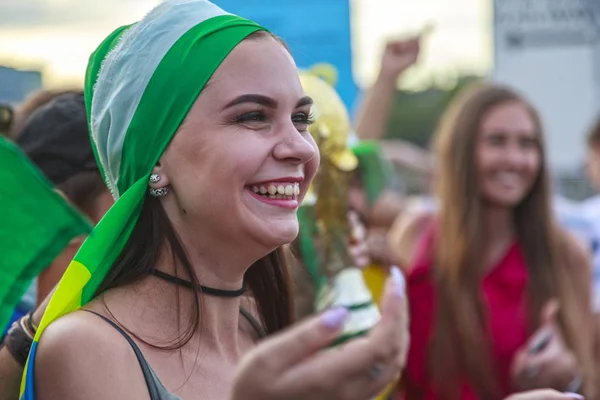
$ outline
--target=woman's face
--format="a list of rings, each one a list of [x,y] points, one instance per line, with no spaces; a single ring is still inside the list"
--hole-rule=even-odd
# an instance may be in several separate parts
[[[209,238],[233,245],[255,243],[269,249],[291,242],[298,233],[297,209],[315,174],[319,163],[318,149],[308,130],[311,101],[304,93],[298,77],[297,68],[288,51],[271,36],[242,41],[223,62],[197,100],[155,169],[165,178],[159,183],[171,185],[171,191],[163,200],[166,212],[177,228],[183,227],[185,234],[204,239]]]
[[[535,122],[526,108],[520,102],[512,101],[492,107],[483,118],[475,149],[476,164],[478,171],[479,185],[484,201],[501,207],[514,207],[518,205],[531,189],[539,173],[541,160],[539,136]]]

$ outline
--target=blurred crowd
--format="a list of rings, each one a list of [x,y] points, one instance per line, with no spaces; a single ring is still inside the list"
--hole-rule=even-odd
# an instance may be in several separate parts
[[[416,161],[429,189],[418,195],[402,193],[390,154],[381,140],[390,116],[399,78],[418,61],[422,37],[387,42],[377,79],[362,97],[348,145],[359,160],[347,196],[351,234],[347,249],[377,304],[384,304],[386,280],[393,266],[399,267],[406,282],[408,344],[401,374],[380,392],[379,399],[508,399],[600,398],[600,209],[598,196],[578,203],[561,197],[552,188],[543,124],[536,109],[515,89],[488,82],[472,84],[455,98],[439,123],[430,151],[423,151]],[[63,197],[94,226],[114,203],[89,138],[86,100],[82,89],[64,91],[43,91],[31,94],[22,104],[1,109],[3,136],[16,144]],[[34,334],[55,288],[86,237],[76,237],[28,286],[4,331],[7,338],[18,324],[28,322]],[[305,263],[302,247],[297,240],[290,245],[294,253],[290,274],[294,288],[294,320],[303,322],[314,315],[318,284]],[[13,347],[5,346],[0,351],[0,399],[17,399],[25,355],[15,356]],[[586,170],[591,185],[600,190],[600,123],[588,132]]]

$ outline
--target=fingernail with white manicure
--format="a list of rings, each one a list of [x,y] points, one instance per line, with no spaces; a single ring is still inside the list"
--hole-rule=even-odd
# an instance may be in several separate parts
[[[401,297],[403,297],[405,293],[405,286],[406,286],[404,277],[403,275],[397,266],[395,266],[391,268],[391,274],[394,286],[394,290],[395,294]]]
[[[566,392],[563,393],[574,399],[580,400],[584,400],[585,398],[585,397],[576,393]]]
[[[346,321],[350,314],[346,308],[342,307],[337,307],[339,308],[334,308],[326,311],[322,314],[321,319],[323,325],[329,328],[338,328],[342,326],[345,321]]]

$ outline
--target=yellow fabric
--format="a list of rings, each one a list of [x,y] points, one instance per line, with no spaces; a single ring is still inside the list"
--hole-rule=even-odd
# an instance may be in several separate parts
[[[371,264],[363,270],[363,276],[365,280],[366,284],[368,288],[371,292],[373,297],[374,302],[379,305],[382,298],[386,280],[388,275],[388,268],[381,266],[377,264]]]
[[[90,271],[80,262],[73,260],[68,267],[73,271],[71,274],[65,274],[58,284],[57,288],[48,305],[46,310],[56,314],[57,318],[69,312],[63,310],[69,310],[81,307],[81,290],[77,294],[69,293],[69,296],[65,296],[66,291],[58,289],[62,287],[83,287],[85,283],[90,279],[91,275]],[[43,319],[37,329],[35,337],[35,345],[39,341],[40,335],[50,322],[48,319]],[[23,373],[23,378],[21,382],[20,389],[21,395],[25,390],[26,382],[26,378],[29,363],[31,359],[28,357]]]
[[[71,310],[81,307],[81,290],[75,295],[64,290],[59,289],[66,287],[71,288],[76,287],[80,288],[84,286],[86,282],[90,279],[91,275],[90,271],[80,262],[73,260],[69,266],[71,273],[64,275],[59,284],[47,307],[46,312],[56,316],[56,319],[69,312],[64,310]],[[48,319],[43,319],[37,331],[36,340],[37,342],[41,333],[50,322]]]
[[[372,295],[375,303],[379,305],[382,299],[386,280],[388,276],[388,268],[382,266],[377,264],[371,264],[363,270],[363,274],[366,284]],[[393,392],[397,385],[397,382],[393,382],[376,397],[376,400],[387,400]]]
[[[386,400],[390,399],[393,392],[398,383],[394,382],[393,382],[386,387],[375,399],[376,400]]]

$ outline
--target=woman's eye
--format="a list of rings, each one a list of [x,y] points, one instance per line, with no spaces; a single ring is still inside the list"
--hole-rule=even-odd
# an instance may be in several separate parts
[[[240,123],[247,122],[261,122],[265,120],[265,114],[259,111],[253,111],[255,112],[251,112],[245,113],[239,116],[235,119],[235,121]]]
[[[307,114],[308,113],[300,112],[302,113],[297,113],[292,116],[292,120],[295,124],[299,124],[308,125],[312,124],[314,121],[311,115]]]
[[[521,142],[521,146],[525,148],[534,148],[538,146],[538,143],[536,139],[530,138],[526,138],[528,139],[523,139]]]
[[[488,143],[495,146],[499,146],[503,144],[505,142],[503,137],[499,136],[492,136],[488,138]]]

